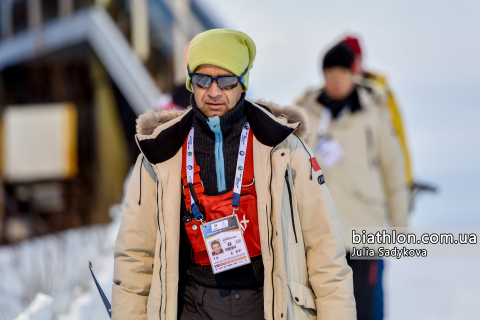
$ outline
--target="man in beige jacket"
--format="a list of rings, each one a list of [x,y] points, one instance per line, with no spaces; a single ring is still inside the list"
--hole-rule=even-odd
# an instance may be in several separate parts
[[[323,69],[325,80],[325,87],[307,91],[296,103],[307,112],[314,132],[309,145],[314,151],[324,172],[325,178],[339,211],[341,229],[347,252],[349,248],[351,228],[372,227],[383,227],[389,223],[394,227],[406,227],[408,222],[408,190],[405,178],[403,160],[398,140],[389,124],[388,114],[383,106],[377,104],[382,99],[376,99],[375,92],[363,87],[355,86],[353,69],[354,55],[345,44],[340,43],[327,52],[323,60]],[[374,320],[374,296],[376,284],[379,279],[377,260],[351,260],[347,257],[349,264],[353,269],[354,289],[357,306],[357,315],[359,320]]]
[[[308,127],[304,114],[293,107],[280,108],[272,104],[263,105],[245,100],[245,93],[248,89],[248,78],[255,56],[255,45],[248,36],[238,31],[216,29],[202,33],[192,40],[188,54],[188,73],[187,88],[192,91],[191,108],[178,112],[147,112],[138,119],[136,140],[142,152],[138,158],[126,197],[124,214],[116,242],[112,310],[112,319],[290,319],[355,320],[356,316],[351,269],[346,262],[344,245],[340,233],[337,211],[323,178],[323,173],[303,139]],[[227,205],[226,217],[238,216],[251,260],[249,264],[219,273],[213,272],[212,263],[235,248],[231,243],[222,244],[224,251],[214,256],[202,256],[202,242],[198,244],[199,229],[212,222],[215,209],[222,201]],[[251,181],[240,178],[241,194],[239,207],[235,208],[234,202],[238,181],[233,179],[242,170],[255,176]],[[242,144],[247,143],[245,165],[239,166],[237,160],[244,155]],[[249,211],[243,211],[248,201]]]

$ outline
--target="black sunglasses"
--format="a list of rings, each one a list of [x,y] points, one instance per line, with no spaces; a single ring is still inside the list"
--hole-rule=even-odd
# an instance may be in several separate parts
[[[248,65],[243,73],[239,76],[228,76],[212,77],[208,75],[197,73],[191,73],[188,64],[187,66],[187,70],[190,77],[193,85],[201,89],[208,89],[212,85],[213,81],[216,81],[218,86],[221,90],[230,90],[236,87],[240,81],[243,85],[245,82],[244,76],[247,72],[249,68]]]

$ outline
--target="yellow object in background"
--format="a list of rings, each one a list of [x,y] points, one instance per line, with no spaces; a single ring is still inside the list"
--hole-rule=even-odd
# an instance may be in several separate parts
[[[72,178],[76,176],[78,172],[78,116],[76,106],[70,103],[64,104],[64,128],[65,138],[64,140],[66,153],[65,158],[66,163],[65,166],[65,178]]]
[[[385,96],[385,106],[389,112],[391,119],[393,128],[397,134],[399,139],[404,159],[406,176],[406,180],[409,186],[413,186],[413,171],[411,159],[406,137],[405,129],[400,111],[394,95],[388,86],[387,81],[385,76],[371,73],[369,72],[365,72],[361,80],[361,84],[380,91]]]
[[[121,120],[118,110],[112,84],[105,69],[97,57],[91,57],[91,72],[94,86],[93,97],[95,116],[96,161],[95,186],[95,190],[97,197],[97,202],[94,209],[91,213],[91,221],[98,223],[103,223],[108,216],[103,213],[109,212],[110,205],[121,201],[123,193],[123,183],[129,169],[127,141],[122,127]]]

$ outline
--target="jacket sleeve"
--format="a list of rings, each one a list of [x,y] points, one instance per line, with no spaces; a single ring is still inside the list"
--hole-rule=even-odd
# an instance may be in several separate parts
[[[156,210],[157,206],[157,194],[156,185],[142,163],[142,153],[138,158],[131,178],[125,200],[124,210],[121,223],[115,244],[114,259],[114,271],[112,293],[112,319],[146,319],[146,305],[151,285],[157,228]]]
[[[295,188],[299,209],[299,213],[305,248],[309,281],[316,298],[317,320],[356,320],[355,300],[353,294],[353,288],[352,271],[346,262],[344,245],[341,235],[337,209],[326,185],[328,181],[324,183],[322,170],[317,168],[315,172],[310,163],[310,155],[314,156],[309,148],[304,146],[298,141],[297,147],[291,157],[292,168],[296,171]]]
[[[393,227],[408,227],[408,213],[409,199],[408,188],[405,176],[404,158],[400,148],[400,143],[398,138],[390,125],[390,121],[386,112],[380,115],[378,140],[379,142],[378,158],[387,200],[388,212]]]

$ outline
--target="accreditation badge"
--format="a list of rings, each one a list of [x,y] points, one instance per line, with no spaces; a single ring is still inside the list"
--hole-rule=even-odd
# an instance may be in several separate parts
[[[209,222],[203,223],[201,227],[203,237],[212,268],[214,274],[215,274],[239,267],[250,263],[250,259],[244,238],[240,226],[237,215],[235,214]]]
[[[344,154],[342,149],[338,142],[332,139],[327,137],[322,137],[318,142],[315,149],[320,158],[322,163],[322,167],[324,167],[327,169],[331,169],[335,167],[339,163],[343,160]]]

